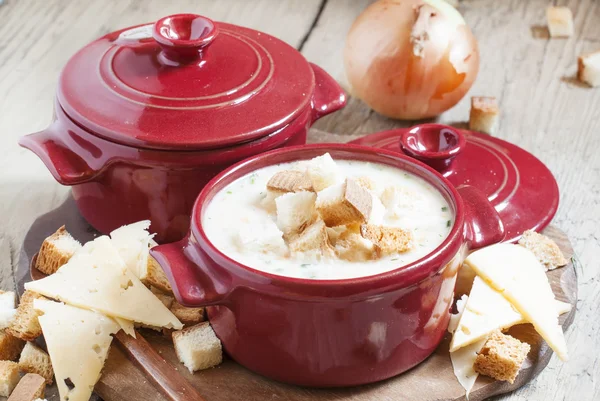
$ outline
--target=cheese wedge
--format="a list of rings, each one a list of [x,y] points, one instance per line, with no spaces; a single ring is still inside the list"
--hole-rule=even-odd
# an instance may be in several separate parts
[[[518,324],[527,323],[527,321],[512,305],[503,295],[488,285],[485,281],[478,277],[476,277],[473,283],[471,292],[466,303],[465,309],[461,316],[450,345],[450,353],[487,337],[492,332],[496,330],[504,330]],[[555,300],[553,304],[558,314],[568,312],[571,308],[570,304]]]
[[[542,266],[533,253],[527,249],[518,245],[508,244],[497,244],[476,251],[469,255],[465,261],[475,272],[493,288],[502,294],[528,322],[532,323],[536,330],[564,362],[568,359],[566,343],[562,329],[558,322],[558,313],[555,306],[555,298]]]
[[[154,235],[149,234],[148,230],[150,226],[150,220],[146,220],[123,226],[111,232],[110,235],[112,241],[119,254],[127,266],[137,278],[141,278],[141,275],[147,265],[149,255],[150,241]]]
[[[140,281],[125,265],[108,237],[103,236],[85,244],[81,251],[74,255],[72,259],[54,274],[45,278],[25,284],[25,288],[45,296],[82,308],[95,310],[111,317],[117,317],[151,326],[180,329],[184,326],[148,288],[143,285]]]
[[[126,334],[132,336],[130,337],[136,338],[135,327],[134,329],[134,324],[132,321],[117,317],[113,317],[115,321]]]
[[[461,385],[465,390],[467,400],[479,374],[474,370],[474,366],[477,355],[485,343],[486,339],[484,339],[472,344],[450,353],[451,362],[453,367],[454,374]],[[457,314],[451,314],[448,330],[451,333],[455,333],[459,323],[465,311],[465,307],[468,302],[469,297],[463,295],[457,302]]]
[[[88,401],[95,385],[99,378],[113,337],[111,335],[119,330],[118,324],[113,320],[99,313],[47,300],[35,299],[34,308],[44,314],[38,318],[40,323],[54,371],[61,401]]]

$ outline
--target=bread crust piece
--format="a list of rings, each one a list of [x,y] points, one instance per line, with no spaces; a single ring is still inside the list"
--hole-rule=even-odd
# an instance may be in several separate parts
[[[7,401],[30,401],[39,399],[44,397],[46,384],[44,378],[37,374],[33,373],[28,373],[22,377],[10,396]]]
[[[512,384],[517,376],[522,364],[530,350],[530,345],[497,330],[491,333],[478,354],[474,366],[475,371],[479,373],[493,378],[497,380],[507,381]]]
[[[22,296],[15,317],[12,321],[10,326],[6,329],[6,333],[25,341],[33,341],[42,334],[42,331],[38,319],[41,314],[42,313],[34,309],[33,304],[34,299],[45,299],[43,296],[32,291],[26,290]]]
[[[69,238],[66,240],[71,240],[75,244],[81,246],[66,230],[64,225],[54,233],[45,239],[38,254],[35,267],[40,271],[48,275],[55,273],[62,265],[66,264],[73,255],[75,251],[68,251],[64,249],[59,249],[55,242],[64,237]]]
[[[362,237],[372,242],[376,248],[379,256],[405,252],[411,248],[412,238],[410,232],[404,230],[396,227],[386,227],[369,224],[362,224],[360,231]]]
[[[335,193],[339,189],[331,187],[320,193],[316,205],[318,212],[325,223],[328,227],[332,227],[357,223],[365,223],[368,219],[371,213],[372,207],[372,197],[370,192],[351,179],[347,179],[342,185],[340,193]],[[332,196],[323,192],[331,190]]]
[[[471,97],[471,106],[469,124],[469,130],[491,134],[495,134],[497,129],[497,125],[500,111],[495,97]]]
[[[14,362],[10,361],[0,361],[0,396],[9,397],[18,383],[20,378],[18,364]]]
[[[564,38],[572,36],[574,33],[574,28],[572,12],[568,7],[559,7],[549,6],[546,12],[548,28],[551,37]]]
[[[540,234],[532,230],[527,230],[522,235],[518,242],[522,246],[533,252],[536,257],[545,268],[547,270],[552,270],[558,267],[565,266],[568,262],[555,242],[547,236]]]
[[[186,307],[180,304],[174,299],[170,308],[171,312],[186,326],[196,324],[204,321],[204,308],[194,308]]]
[[[271,191],[285,192],[314,191],[312,182],[309,175],[306,173],[298,171],[291,171],[287,170],[276,173],[267,183],[267,189]]]
[[[180,362],[184,364],[188,369],[192,373],[198,370],[206,369],[217,365],[222,362],[222,348],[221,343],[212,329],[208,321],[189,327],[182,330],[173,332],[172,336],[176,354]]]
[[[19,338],[13,336],[9,334],[4,330],[0,330],[0,360],[8,360],[13,361],[18,359],[21,352],[25,344],[25,342]]]
[[[148,287],[152,286],[167,294],[173,294],[172,288],[168,279],[162,268],[154,258],[150,254],[147,261],[147,266],[145,272],[142,272],[140,279],[144,285],[145,284]]]

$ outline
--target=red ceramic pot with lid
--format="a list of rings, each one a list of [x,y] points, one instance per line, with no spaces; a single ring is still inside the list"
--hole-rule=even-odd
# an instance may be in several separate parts
[[[358,385],[382,380],[403,372],[418,364],[433,352],[444,336],[448,323],[458,269],[468,251],[500,241],[504,238],[504,229],[497,213],[484,196],[475,188],[467,186],[455,188],[439,173],[425,164],[397,152],[347,144],[319,144],[275,150],[239,163],[218,175],[203,189],[195,203],[189,235],[181,241],[152,248],[151,253],[167,273],[178,301],[187,306],[206,306],[211,324],[228,354],[242,365],[267,377],[294,384],[323,387]],[[203,215],[214,196],[233,181],[263,167],[288,162],[311,159],[327,152],[335,159],[356,160],[386,164],[421,177],[443,195],[453,213],[454,223],[446,239],[433,251],[413,263],[380,274],[350,279],[322,280],[294,278],[266,273],[235,261],[220,250],[210,241],[203,228]],[[442,156],[432,149],[431,156]]]
[[[60,184],[72,186],[73,195],[82,214],[93,227],[105,233],[125,224],[149,218],[159,241],[173,241],[181,238],[189,229],[189,218],[194,200],[203,186],[223,169],[243,159],[272,149],[305,143],[307,129],[317,119],[342,107],[346,100],[344,92],[334,80],[317,66],[307,62],[298,51],[272,36],[250,29],[211,20],[191,13],[164,17],[157,22],[113,32],[89,44],[71,58],[62,71],[57,92],[54,121],[48,129],[22,138],[19,143],[37,154]]]

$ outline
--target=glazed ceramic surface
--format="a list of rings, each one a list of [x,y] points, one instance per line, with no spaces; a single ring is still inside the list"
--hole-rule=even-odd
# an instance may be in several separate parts
[[[21,138],[20,144],[36,152],[60,184],[73,186],[73,194],[83,216],[99,231],[106,233],[122,225],[149,218],[158,241],[175,241],[187,233],[192,205],[201,188],[214,176],[228,166],[245,158],[275,148],[305,143],[307,129],[317,119],[342,107],[346,100],[344,92],[335,81],[320,68],[307,62],[296,50],[278,39],[257,31],[217,22],[192,14],[181,14],[163,18],[156,23],[126,29],[109,34],[86,46],[69,60],[61,75],[55,108],[55,121],[44,131]]]
[[[178,242],[153,248],[151,252],[165,270],[173,286],[176,297],[182,303],[190,306],[209,305],[208,314],[212,325],[229,355],[244,366],[273,379],[296,384],[314,386],[346,386],[373,382],[399,374],[419,363],[431,354],[443,337],[447,326],[458,268],[468,250],[500,241],[504,237],[503,227],[494,209],[476,189],[467,186],[457,189],[430,167],[395,152],[342,144],[338,145],[311,145],[278,150],[254,157],[229,168],[214,179],[203,189],[194,206],[191,231],[188,237]],[[262,167],[291,161],[311,159],[328,151],[334,159],[359,160],[386,164],[419,176],[440,191],[455,216],[455,223],[446,240],[431,253],[411,264],[398,269],[373,276],[341,280],[312,280],[284,277],[262,272],[236,262],[222,253],[208,240],[201,223],[205,207],[219,191],[234,180]]]
[[[500,215],[506,231],[506,241],[516,241],[525,230],[532,229],[539,232],[548,225],[557,211],[559,200],[558,186],[554,177],[548,168],[536,157],[515,145],[492,136],[476,132],[457,129],[437,124],[426,124],[407,129],[398,129],[371,134],[353,141],[352,143],[365,146],[370,146],[404,153],[426,163],[438,171],[455,186],[472,185],[484,193]]]

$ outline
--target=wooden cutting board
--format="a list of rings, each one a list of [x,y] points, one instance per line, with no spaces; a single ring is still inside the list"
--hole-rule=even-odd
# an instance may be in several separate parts
[[[206,401],[227,401],[241,399],[252,401],[277,400],[281,399],[298,401],[335,400],[365,401],[370,400],[429,400],[444,401],[465,400],[464,391],[457,381],[453,373],[449,356],[449,336],[447,336],[434,353],[425,361],[406,373],[379,383],[350,388],[336,389],[318,389],[297,387],[276,382],[253,373],[228,358],[220,366],[191,375],[178,361],[170,339],[157,332],[141,331],[143,336],[158,354],[158,359],[169,372],[166,378],[178,376],[188,381]],[[129,359],[125,348],[116,340],[112,346],[101,378],[94,391],[105,401],[135,401],[184,399],[183,395],[168,398],[136,363]],[[17,275],[21,292],[25,282],[30,280],[29,266],[31,259],[37,252],[43,240],[63,224],[78,239],[84,242],[94,238],[98,234],[79,215],[73,201],[70,197],[63,205],[35,221],[26,237]],[[515,383],[498,382],[483,376],[479,377],[468,400],[479,401],[495,395],[513,391],[533,379],[549,362],[552,351],[529,324],[512,327],[510,334],[532,345],[531,351]],[[559,319],[565,331],[574,319],[577,294],[576,260],[569,240],[560,229],[550,226],[543,232],[558,243],[566,257],[572,261],[569,265],[547,273],[557,299],[570,303],[574,308]],[[48,389],[49,400],[57,399],[55,387]]]

